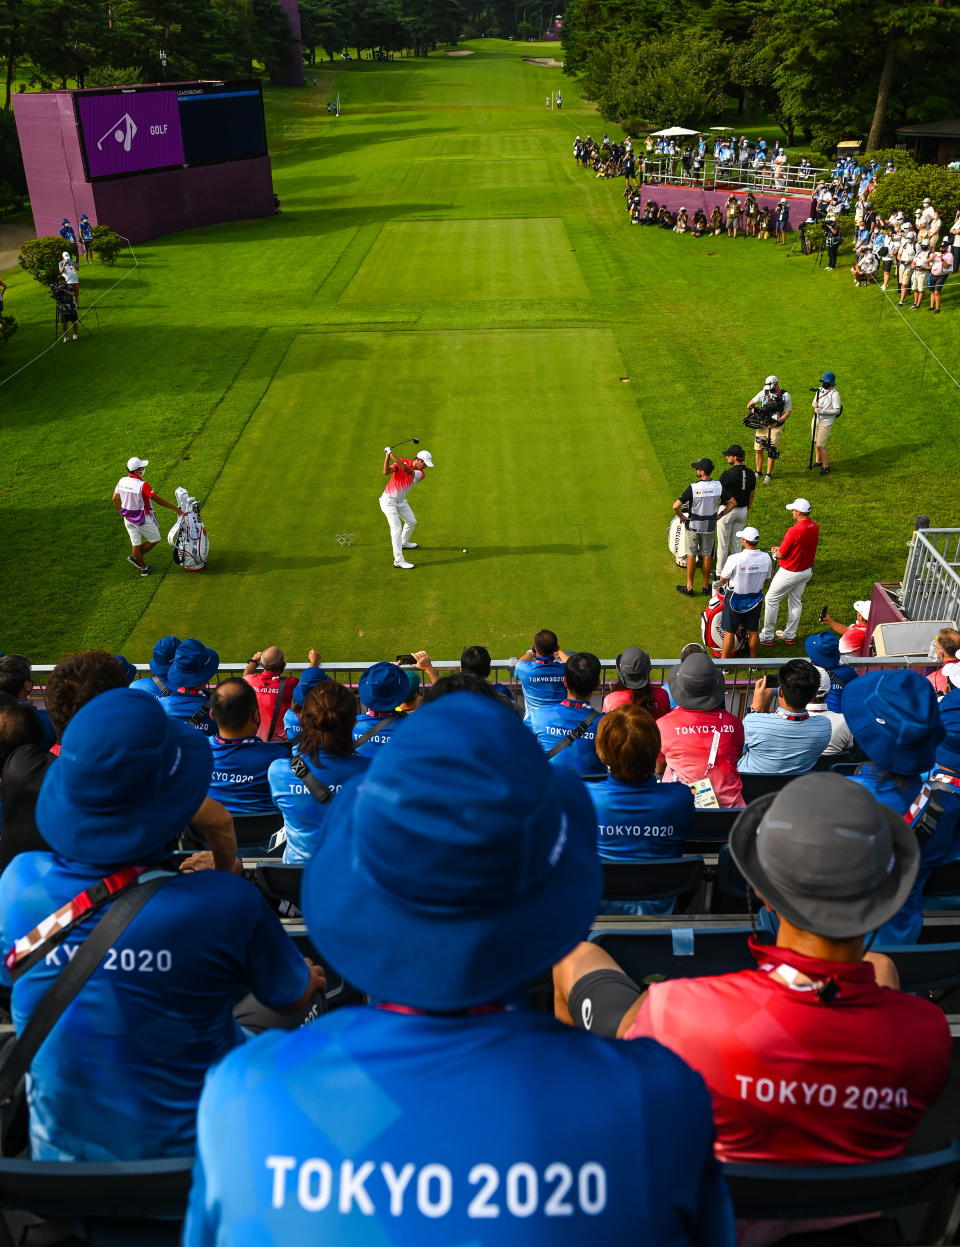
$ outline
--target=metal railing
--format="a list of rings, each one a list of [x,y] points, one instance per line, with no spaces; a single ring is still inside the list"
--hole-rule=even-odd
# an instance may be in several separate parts
[[[901,593],[901,609],[908,620],[960,619],[960,528],[930,528],[912,533]]]
[[[645,185],[673,185],[712,191],[719,189],[760,194],[811,195],[816,182],[821,179],[830,180],[830,171],[818,168],[804,168],[796,164],[775,168],[768,162],[757,168],[736,162],[721,163],[710,158],[697,173],[685,171],[680,156],[655,155],[643,157],[643,176]]]

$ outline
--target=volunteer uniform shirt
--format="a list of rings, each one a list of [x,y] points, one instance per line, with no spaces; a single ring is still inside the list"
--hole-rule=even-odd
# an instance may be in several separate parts
[[[168,715],[191,726],[209,736],[216,734],[216,725],[207,711],[208,698],[206,693],[194,693],[181,688],[160,699],[160,705]],[[193,722],[194,717],[201,709],[203,713],[198,722]]]
[[[357,750],[357,755],[371,759],[376,756],[377,750],[389,742],[395,732],[402,723],[405,716],[401,714],[389,722],[385,723],[361,746]],[[351,739],[356,742],[380,722],[396,712],[368,712],[357,715]]]
[[[594,713],[589,703],[567,697],[555,707],[542,710],[539,714],[534,728],[538,741],[545,752],[549,752],[587,717]],[[603,775],[607,770],[597,757],[595,749],[596,734],[603,716],[597,715],[580,736],[549,760],[552,765],[565,769],[571,769],[582,775]]]
[[[242,677],[256,692],[261,721],[257,734],[264,741],[269,740],[286,739],[287,735],[283,717],[291,705],[293,692],[298,682],[298,677],[286,677],[265,672],[261,672]],[[280,707],[272,737],[268,734],[273,721],[278,697],[280,701]]]
[[[684,841],[693,829],[694,801],[689,788],[681,784],[660,783],[652,777],[642,784],[628,784],[609,776],[605,781],[588,785],[588,791],[594,805],[598,822],[597,834],[599,855],[602,860],[616,862],[681,856]]]
[[[289,746],[281,743],[267,743],[255,735],[226,741],[216,734],[210,738],[213,761],[213,769],[208,796],[222,803],[233,816],[249,816],[271,814],[275,812],[267,771],[275,760],[289,758]]]
[[[145,692],[158,699],[166,696],[170,691],[163,679],[159,677],[148,676],[133,681],[129,687],[136,690]],[[156,681],[160,680],[160,686]]]
[[[744,745],[738,768],[741,773],[799,775],[810,771],[831,741],[832,729],[829,722],[804,710],[798,714],[779,708],[775,713],[749,713],[744,720]]]
[[[566,697],[565,678],[565,664],[552,657],[536,656],[532,659],[518,662],[515,669],[515,674],[520,683],[524,695],[525,713],[525,723],[536,728],[537,714],[543,709],[554,706]]]
[[[289,758],[285,757],[271,762],[267,773],[273,803],[283,816],[287,840],[282,861],[289,863],[306,862],[322,841],[325,823],[334,802],[318,802],[303,782],[294,775]],[[336,755],[320,750],[316,759],[302,755],[311,774],[335,796],[346,782],[363,773],[369,765],[369,758],[358,755]]]
[[[296,711],[292,707],[284,713],[282,722],[287,739],[292,741],[300,732],[300,726],[299,717]]]
[[[679,500],[689,514],[688,526],[690,531],[696,533],[710,533],[715,530],[717,512],[719,508],[722,487],[719,481],[699,479],[686,487]]]
[[[392,473],[386,484],[382,497],[397,503],[404,501],[411,488],[424,478],[425,473],[418,469],[413,469],[412,460],[406,459],[400,459],[392,466]]]
[[[260,894],[241,878],[211,870],[175,876],[145,905],[56,1024],[34,1059],[28,1082],[32,1157],[48,1161],[115,1161],[193,1155],[196,1108],[206,1071],[243,1038],[232,1016],[233,1005],[250,990],[267,1008],[283,1008],[301,999],[309,984],[305,963]],[[109,873],[40,852],[20,854],[0,878],[0,947],[5,951],[51,913]],[[42,996],[105,911],[96,910],[44,959],[18,979],[11,994],[14,1025],[19,1034]],[[0,968],[0,982],[11,983],[6,968]]]
[[[627,1038],[651,1037],[668,1047],[703,1076],[712,1096],[717,1135],[716,1154],[724,1162],[814,1165],[875,1162],[900,1156],[928,1107],[939,1097],[948,1077],[951,1042],[945,1014],[931,1002],[877,985],[870,963],[844,964],[810,959],[790,950],[750,943],[760,968],[722,976],[673,980],[652,984]],[[834,997],[827,1002],[815,990],[787,983],[795,971],[819,983],[833,983]]]
[[[691,711],[678,707],[657,721],[661,739],[661,758],[667,763],[662,779],[690,785],[705,777],[715,736],[718,740],[714,764],[708,775],[722,809],[743,806],[742,786],[737,767],[744,740],[744,728],[741,720],[724,709],[709,711]]]
[[[648,1243],[663,1247],[731,1247],[734,1238],[728,1195],[715,1167],[708,1097],[698,1076],[656,1043],[623,1044],[562,1026],[550,1017],[519,1011],[448,1017],[402,1014],[372,1007],[340,1009],[295,1032],[265,1034],[228,1057],[207,1080],[198,1117],[198,1151],[184,1240],[185,1247],[287,1247],[292,1243],[323,1243],[325,1247],[532,1247],[581,1247],[587,1239],[619,1244]],[[573,1097],[556,1096],[556,1087],[576,1088]]]
[[[826,699],[826,705],[829,710],[838,713],[842,713],[842,696],[844,687],[859,675],[853,667],[844,666],[827,670],[831,683]]]
[[[660,718],[671,709],[669,696],[664,688],[654,685],[650,685],[648,691],[652,696],[654,703],[653,709],[648,711],[655,720]],[[603,700],[602,707],[604,714],[619,706],[632,704],[632,690],[628,689],[611,691]]]
[[[788,571],[797,572],[811,569],[814,563],[819,536],[819,527],[814,521],[802,517],[787,529],[779,545],[779,566]]]

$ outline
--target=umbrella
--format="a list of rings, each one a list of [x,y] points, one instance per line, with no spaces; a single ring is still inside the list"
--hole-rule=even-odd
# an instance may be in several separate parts
[[[665,137],[696,136],[701,132],[678,126],[671,127],[652,132],[653,137]]]

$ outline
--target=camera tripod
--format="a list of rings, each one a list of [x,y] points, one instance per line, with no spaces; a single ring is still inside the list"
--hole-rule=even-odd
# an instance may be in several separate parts
[[[55,307],[55,331],[54,340],[69,334],[71,325],[73,326],[75,336],[80,329],[89,336],[93,336],[92,330],[86,325],[78,307],[76,309],[77,315],[75,320],[64,320],[59,303]]]

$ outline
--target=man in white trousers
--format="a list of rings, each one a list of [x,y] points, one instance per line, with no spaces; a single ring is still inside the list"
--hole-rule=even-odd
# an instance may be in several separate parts
[[[405,570],[413,569],[414,565],[405,558],[404,551],[417,548],[417,544],[409,540],[417,523],[415,515],[407,501],[407,495],[412,487],[424,478],[426,468],[434,468],[431,452],[420,451],[417,458],[410,460],[395,456],[390,447],[385,447],[383,474],[390,478],[379,500],[380,507],[387,519],[390,531],[395,567]]]
[[[811,577],[819,538],[819,526],[810,518],[811,504],[806,498],[797,498],[785,507],[793,516],[793,523],[786,531],[779,545],[770,551],[779,564],[766,595],[763,625],[759,638],[762,645],[773,645],[775,636],[789,646],[795,644],[801,614],[803,592]],[[781,601],[785,596],[788,600],[787,620],[784,629],[774,632]]]

